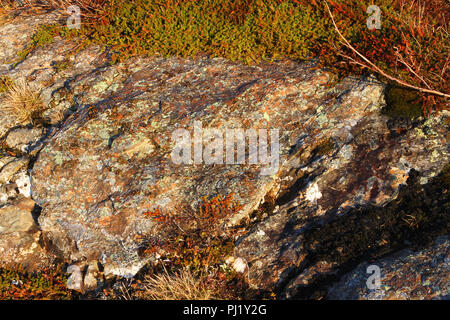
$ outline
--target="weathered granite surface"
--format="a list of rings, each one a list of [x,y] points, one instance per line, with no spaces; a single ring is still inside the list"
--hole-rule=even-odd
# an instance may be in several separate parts
[[[349,300],[361,299],[364,300],[410,300],[423,299],[427,300],[436,299],[448,299],[450,294],[450,249],[448,237],[443,237],[436,240],[431,247],[416,251],[404,250],[394,255],[375,262],[367,263],[363,263],[353,271],[343,277],[340,282],[334,285],[329,291],[328,299]],[[369,276],[367,269],[369,265],[375,265],[379,267],[381,272],[380,284],[379,288],[368,289],[366,283]]]
[[[1,263],[14,265],[19,264],[30,270],[34,270],[48,266],[54,261],[54,256],[45,249],[41,237],[42,233],[35,222],[33,215],[33,211],[35,207],[35,202],[31,199],[22,197],[13,201],[9,204],[0,208],[0,251]]]
[[[124,274],[136,272],[147,259],[136,255],[143,237],[157,234],[154,223],[142,214],[159,206],[175,212],[187,205],[195,206],[203,196],[234,194],[244,207],[241,213],[230,222],[236,223],[257,207],[267,194],[276,194],[283,180],[290,179],[287,173],[304,161],[308,161],[307,153],[330,137],[338,149],[346,144],[351,128],[366,116],[375,115],[382,104],[382,86],[365,81],[348,80],[331,89],[326,89],[327,75],[311,66],[288,62],[250,67],[231,63],[221,59],[205,59],[197,61],[154,58],[102,69],[98,75],[85,78],[73,84],[74,90],[85,87],[77,99],[84,107],[67,120],[40,153],[32,172],[33,196],[43,208],[40,224],[61,250],[73,254],[73,259],[100,259],[112,273]],[[211,165],[207,164],[177,165],[172,161],[171,154],[175,143],[171,135],[178,128],[194,129],[195,121],[200,121],[205,128],[279,129],[281,169],[273,175],[260,175],[262,165]],[[119,73],[118,68],[128,70]]]
[[[445,135],[447,131],[442,119],[430,118],[424,125],[395,138],[386,126],[386,119],[377,115],[369,115],[360,121],[348,131],[350,140],[328,156],[310,157],[308,161],[293,168],[295,174],[285,192],[275,201],[276,207],[273,214],[259,223],[242,239],[238,241],[235,255],[247,259],[256,286],[266,289],[282,286],[302,264],[307,256],[307,251],[304,245],[304,232],[313,225],[325,224],[331,217],[343,215],[351,209],[367,206],[382,206],[396,198],[401,187],[405,185],[412,169],[420,172],[420,181],[423,185],[448,162],[448,149]],[[320,273],[334,269],[332,264],[320,262],[317,266],[312,266],[303,272],[309,273],[318,268]],[[423,130],[433,122],[434,137],[423,138]],[[300,274],[299,284],[308,282]]]

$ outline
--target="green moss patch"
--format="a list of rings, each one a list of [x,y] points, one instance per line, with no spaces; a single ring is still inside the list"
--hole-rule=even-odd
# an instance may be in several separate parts
[[[383,113],[393,118],[405,118],[412,119],[417,118],[423,115],[422,103],[421,99],[421,95],[416,91],[396,86],[387,86],[385,93],[386,106]]]

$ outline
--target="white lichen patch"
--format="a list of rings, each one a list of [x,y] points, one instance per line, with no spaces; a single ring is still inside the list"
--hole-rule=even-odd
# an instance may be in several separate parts
[[[353,154],[353,149],[351,145],[344,145],[339,152],[339,155],[343,158],[347,160],[351,159],[351,158]]]
[[[311,184],[310,182],[310,184],[306,191],[305,196],[306,200],[307,200],[312,203],[316,203],[318,199],[319,199],[322,197],[322,193],[321,193],[317,184],[318,183]]]
[[[138,272],[145,264],[147,262],[140,262],[142,263],[137,263],[132,265],[126,266],[111,267],[108,265],[106,266],[104,271],[105,275],[105,276],[112,275],[123,277],[127,279],[130,279],[134,277]]]
[[[246,271],[247,267],[247,262],[244,260],[246,259],[238,258],[234,260],[233,266],[234,270],[238,273],[244,273]]]
[[[18,179],[16,180],[16,184],[18,188],[19,192],[19,193],[28,198],[31,197],[31,179],[29,175],[25,172],[23,171],[18,174]]]

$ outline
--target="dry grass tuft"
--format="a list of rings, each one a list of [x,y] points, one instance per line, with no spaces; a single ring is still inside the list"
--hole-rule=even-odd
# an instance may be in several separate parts
[[[159,300],[207,300],[214,299],[214,294],[213,290],[214,286],[209,285],[205,277],[196,277],[193,273],[186,269],[185,269],[175,274],[170,274],[166,271],[160,274],[149,276],[146,277],[144,283],[144,289],[140,294],[140,299]]]
[[[41,97],[41,91],[24,80],[19,80],[8,86],[5,96],[0,105],[0,113],[12,118],[13,121],[23,125],[31,123],[40,118],[42,112],[46,109]]]

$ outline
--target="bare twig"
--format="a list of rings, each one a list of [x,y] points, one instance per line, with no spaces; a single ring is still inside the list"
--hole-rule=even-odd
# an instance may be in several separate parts
[[[409,71],[413,74],[429,88],[427,89],[432,89],[428,83],[424,80],[424,78],[417,74],[412,68],[403,58],[401,54],[399,53],[397,48],[394,48],[396,57],[397,57],[398,61],[399,61],[404,65],[406,66]]]
[[[439,96],[450,98],[450,95],[436,90],[419,87],[408,83],[402,80],[388,74],[382,70],[367,58],[354,48],[342,34],[337,26],[332,13],[326,0],[324,0],[327,9],[335,29],[342,40],[344,45],[354,52],[358,56],[366,63],[355,62],[357,61],[354,59],[350,59],[354,61],[353,62],[358,64],[378,73],[387,78],[401,85],[421,92]]]

